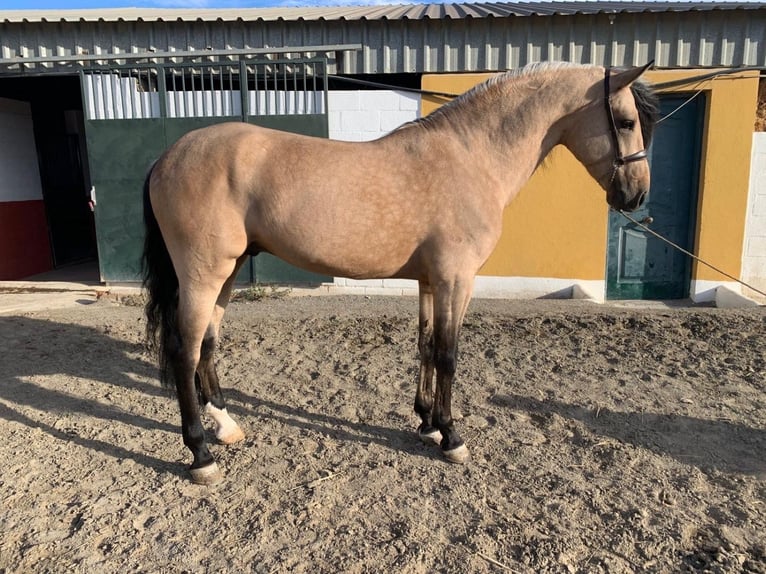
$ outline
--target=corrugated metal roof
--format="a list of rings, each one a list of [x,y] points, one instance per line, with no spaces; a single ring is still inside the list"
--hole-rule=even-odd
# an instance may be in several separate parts
[[[646,2],[620,1],[616,2],[600,1],[550,1],[545,2],[410,4],[363,6],[253,8],[231,9],[174,9],[128,8],[72,10],[22,10],[0,11],[0,22],[69,22],[194,21],[270,21],[401,20],[487,18],[560,15],[681,12],[699,12],[765,9],[766,2]]]
[[[296,55],[305,54],[303,47],[357,45],[363,49],[327,49],[315,54],[327,58],[329,74],[433,73],[507,70],[545,59],[604,65],[640,65],[654,59],[658,67],[721,67],[766,66],[766,2],[557,2],[392,5],[356,7],[275,8],[231,10],[127,9],[50,11],[0,11],[0,73],[41,73],[51,71],[69,71],[85,64],[78,56],[187,52],[229,52],[231,58],[247,52],[265,54],[270,47]],[[40,63],[44,57],[59,60]]]

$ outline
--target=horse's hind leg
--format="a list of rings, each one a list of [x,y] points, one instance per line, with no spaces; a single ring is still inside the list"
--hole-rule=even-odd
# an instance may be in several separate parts
[[[214,363],[214,355],[218,334],[217,326],[221,319],[213,319],[217,323],[214,328],[212,323],[206,334],[201,347],[200,362],[197,372],[200,385],[200,403],[205,413],[212,418],[215,424],[215,437],[222,444],[233,444],[245,438],[244,433],[236,422],[229,415],[219,383]]]
[[[215,435],[218,441],[224,444],[233,444],[245,438],[244,433],[236,422],[232,419],[228,413],[220,386],[214,360],[214,355],[218,340],[220,326],[238,271],[249,256],[247,254],[240,257],[233,272],[224,284],[216,302],[211,321],[206,331],[200,350],[200,360],[197,372],[200,395],[200,404],[206,414],[212,418],[215,424]]]
[[[170,357],[175,373],[175,379],[181,416],[182,432],[184,443],[192,453],[193,459],[190,469],[192,481],[199,484],[214,484],[222,480],[222,475],[206,443],[204,429],[201,422],[199,404],[196,389],[196,374],[201,355],[202,343],[210,323],[215,305],[221,291],[221,287],[231,273],[233,266],[233,261],[227,272],[218,274],[208,270],[204,282],[193,281],[179,284],[178,323],[178,347],[172,350]]]
[[[433,296],[430,286],[424,282],[419,283],[419,327],[418,346],[420,357],[420,364],[414,410],[421,417],[421,423],[418,428],[418,434],[423,442],[440,444],[442,436],[439,430],[432,426],[433,392],[434,358]]]

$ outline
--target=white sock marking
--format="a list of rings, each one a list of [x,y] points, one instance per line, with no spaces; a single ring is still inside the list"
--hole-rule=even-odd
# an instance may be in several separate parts
[[[206,414],[210,416],[214,420],[216,427],[215,435],[219,439],[229,436],[233,433],[238,431],[239,428],[237,424],[229,415],[226,408],[220,409],[216,407],[211,403],[207,403],[204,408]]]

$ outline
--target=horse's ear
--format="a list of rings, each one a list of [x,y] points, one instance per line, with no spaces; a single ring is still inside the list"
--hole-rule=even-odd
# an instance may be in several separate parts
[[[612,93],[624,87],[629,85],[642,75],[646,70],[653,66],[654,60],[645,65],[620,71],[613,71],[610,78],[610,90]]]

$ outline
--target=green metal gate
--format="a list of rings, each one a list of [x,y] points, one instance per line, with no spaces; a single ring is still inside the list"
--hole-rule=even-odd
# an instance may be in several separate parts
[[[328,137],[326,68],[324,59],[284,60],[280,61],[242,59],[238,61],[201,63],[197,62],[138,64],[85,69],[81,71],[87,147],[95,205],[95,218],[101,280],[108,282],[138,281],[143,243],[142,187],[147,170],[165,149],[187,132],[221,122],[240,121],[313,136]],[[319,283],[332,278],[303,271],[267,254],[261,254],[244,266],[239,276],[240,282],[279,283]]]
[[[700,164],[702,131],[705,105],[704,98],[698,97],[682,107],[688,96],[684,95],[661,96],[661,116],[678,109],[658,126],[649,153],[651,169],[651,190],[647,200],[632,216],[639,220],[651,218],[651,228],[689,251],[693,251],[693,238]],[[607,299],[680,299],[688,297],[691,277],[691,262],[688,257],[629,221],[617,212],[610,211],[607,256]]]

